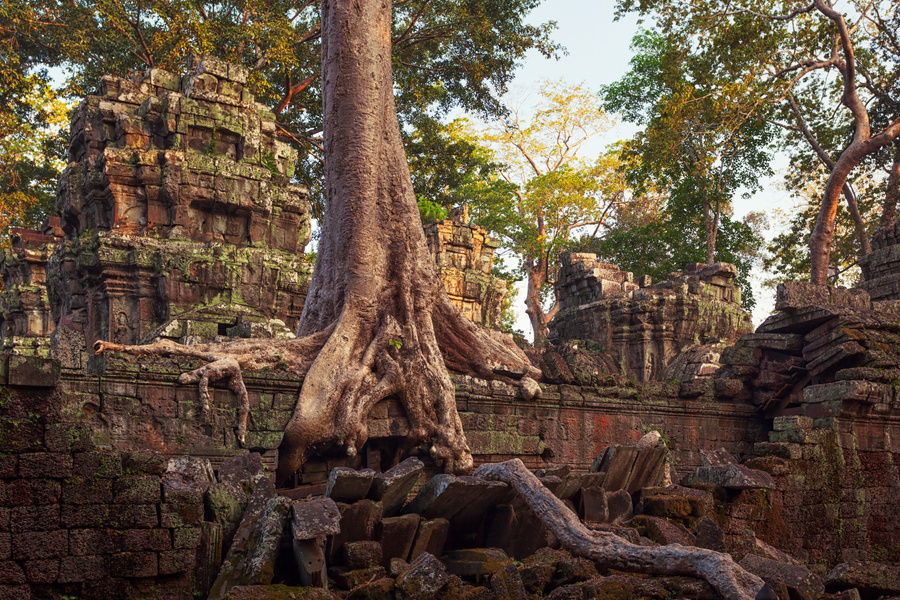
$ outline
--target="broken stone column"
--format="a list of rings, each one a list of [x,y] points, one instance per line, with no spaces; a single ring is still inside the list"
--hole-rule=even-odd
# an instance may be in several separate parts
[[[325,553],[325,537],[341,533],[340,521],[341,515],[335,502],[330,497],[298,501],[293,504],[291,526],[293,552],[303,586],[328,588],[327,567]]]

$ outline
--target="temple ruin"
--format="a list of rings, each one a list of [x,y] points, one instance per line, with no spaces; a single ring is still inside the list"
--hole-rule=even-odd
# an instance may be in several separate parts
[[[354,457],[322,450],[307,461],[291,489],[276,490],[270,476],[303,379],[278,369],[243,374],[251,404],[246,444],[235,436],[239,400],[227,386],[211,383],[212,417],[203,420],[197,386],[178,384],[178,375],[199,365],[194,359],[136,359],[115,352],[96,357],[87,349],[97,339],[136,343],[165,338],[185,344],[238,337],[293,337],[312,270],[306,189],[292,180],[295,155],[278,137],[274,115],[246,92],[246,70],[208,57],[194,57],[184,77],[154,69],[128,80],[106,76],[73,114],[69,166],[59,183],[58,212],[40,231],[15,230],[0,263],[4,286],[0,299],[0,483],[0,599],[270,599],[310,585],[303,598],[333,598],[323,584],[349,598],[469,598],[576,597],[719,598],[704,580],[598,572],[593,563],[558,549],[558,539],[504,483],[440,474],[426,449],[405,442],[410,425],[397,399],[382,400],[368,416],[369,441]],[[557,284],[562,311],[551,324],[551,347],[528,352],[543,375],[540,398],[524,399],[516,386],[456,376],[457,408],[477,465],[517,458],[587,526],[641,545],[672,544],[728,552],[783,598],[874,598],[900,595],[900,503],[900,288],[893,283],[898,235],[888,229],[875,236],[864,290],[791,283],[779,287],[775,313],[753,332],[731,264],[691,265],[658,283],[579,253],[564,257]],[[475,225],[451,219],[426,225],[426,236],[450,298],[475,322],[497,328],[505,284],[490,275],[496,243]]]

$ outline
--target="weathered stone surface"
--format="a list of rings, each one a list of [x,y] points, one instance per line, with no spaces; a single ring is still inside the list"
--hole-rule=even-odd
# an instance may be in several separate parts
[[[521,575],[516,567],[510,563],[504,565],[490,577],[491,589],[496,600],[517,600],[526,597],[526,593]]]
[[[825,587],[821,578],[811,572],[805,567],[801,565],[786,564],[748,553],[739,563],[744,569],[760,577],[773,588],[777,591],[778,587],[785,586],[790,598],[796,597],[802,600],[817,600],[825,591]]]
[[[576,339],[591,340],[613,357],[613,364],[620,364],[624,374],[642,381],[663,378],[668,366],[683,352],[692,352],[673,372],[683,377],[710,377],[718,365],[718,354],[726,344],[736,342],[740,335],[753,331],[749,315],[740,308],[740,288],[735,284],[736,268],[730,264],[692,265],[685,272],[672,274],[667,281],[653,285],[646,279],[635,282],[631,273],[620,271],[617,266],[597,262],[595,254],[573,253],[563,257],[556,284],[561,311],[551,323],[550,340],[555,343]],[[698,349],[698,339],[704,346]]]
[[[581,489],[579,511],[582,520],[587,524],[596,524],[607,523],[609,520],[609,513],[606,490],[600,486],[589,488]]]
[[[729,489],[775,489],[776,485],[770,474],[763,471],[754,470],[744,466],[733,464],[719,467],[701,467],[692,472],[686,479],[684,483],[688,485],[695,483],[711,483]]]
[[[776,287],[775,310],[780,311],[786,311],[811,306],[824,306],[835,305],[865,309],[871,308],[871,302],[869,293],[862,289],[856,288],[849,289],[814,283],[793,281],[780,284]]]
[[[292,587],[281,584],[275,585],[265,585],[235,586],[228,591],[226,600],[332,600],[336,597],[331,593],[321,589]]]
[[[660,544],[671,544],[675,543],[687,546],[691,546],[695,545],[695,540],[692,534],[683,527],[676,524],[666,519],[645,515],[638,515],[633,518],[631,522],[631,526],[637,528],[640,533],[651,540]]]
[[[608,519],[610,523],[623,523],[629,520],[633,515],[633,504],[631,496],[626,490],[617,490],[606,493],[606,499],[608,515]]]
[[[221,600],[229,589],[236,585],[256,584],[263,585],[270,583],[274,572],[274,561],[292,504],[289,499],[275,495],[274,487],[269,480],[262,480],[255,488],[221,569],[211,589],[209,596],[209,600]]]
[[[294,538],[300,540],[314,539],[321,536],[335,535],[341,533],[341,512],[337,504],[331,498],[314,498],[294,502],[292,506],[292,529]]]
[[[701,450],[700,454],[701,458],[701,463],[703,467],[723,467],[734,464],[738,464],[738,461],[729,453],[723,448],[712,451]]]
[[[454,575],[467,578],[484,577],[492,575],[507,565],[512,565],[512,560],[502,550],[495,548],[473,548],[448,552],[442,557],[442,561],[446,567],[448,572]]]
[[[268,475],[263,464],[261,455],[257,452],[230,457],[224,460],[219,466],[217,473],[217,478],[220,483],[238,485],[248,493],[252,492],[257,482]]]
[[[500,482],[488,482],[474,477],[439,474],[427,482],[404,510],[408,513],[417,513],[429,519],[438,518],[452,519],[457,516],[478,516],[506,495],[508,488],[505,484],[496,485]]]
[[[393,516],[402,508],[424,467],[423,463],[417,458],[411,457],[406,459],[382,474],[377,474],[374,479],[370,491],[370,498],[381,502],[385,516]]]
[[[425,552],[412,562],[406,572],[396,579],[396,588],[412,600],[433,600],[438,597],[438,592],[448,580],[450,576],[441,562],[429,553]]]
[[[350,590],[369,582],[385,577],[386,573],[385,569],[381,565],[375,566],[363,569],[352,569],[345,567],[333,567],[329,569],[328,574],[335,580],[335,587]]]
[[[349,503],[366,498],[372,485],[375,475],[375,471],[370,469],[358,470],[343,467],[335,467],[329,474],[325,490],[325,495],[338,502]]]
[[[900,595],[900,567],[873,562],[851,561],[838,565],[828,573],[824,581],[825,587],[828,591],[832,592],[850,588],[857,588],[864,598],[868,596],[875,597],[881,595]]]
[[[215,474],[208,459],[191,456],[182,456],[170,459],[167,468],[167,473],[177,474],[189,481],[200,483],[212,483],[216,482]]]
[[[364,583],[352,589],[347,596],[347,600],[394,600],[394,596],[393,592],[395,587],[394,579],[386,577],[374,581]]]
[[[418,514],[409,514],[404,516],[383,518],[376,528],[376,536],[383,548],[383,565],[388,568],[392,559],[397,558],[405,560],[409,558],[421,519]],[[440,555],[442,548],[438,548],[433,554]],[[428,550],[427,546],[424,550]]]
[[[409,560],[414,560],[424,553],[427,552],[435,556],[439,556],[443,554],[443,550],[449,533],[449,522],[447,519],[440,518],[429,520],[422,520],[419,524],[412,547],[409,554]]]
[[[345,543],[342,548],[342,556],[344,564],[351,569],[364,569],[376,566],[380,566],[384,561],[384,555],[381,543],[374,541],[359,541]]]

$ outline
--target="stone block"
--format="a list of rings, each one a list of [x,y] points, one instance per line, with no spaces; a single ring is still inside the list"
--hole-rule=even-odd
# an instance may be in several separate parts
[[[217,475],[219,483],[238,485],[249,493],[260,479],[267,477],[266,469],[262,461],[262,457],[257,451],[248,454],[230,457],[220,464]]]
[[[209,600],[222,600],[229,589],[239,584],[269,585],[274,577],[275,562],[285,526],[288,520],[292,502],[283,496],[274,496],[274,488],[268,488],[261,482],[254,491],[254,495],[258,500],[251,498],[247,510],[220,571],[210,590]],[[264,504],[260,505],[258,501],[268,497]]]
[[[408,513],[417,513],[428,519],[439,518],[452,519],[458,515],[473,517],[482,513],[506,495],[508,489],[506,485],[499,482],[490,482],[470,476],[455,476],[447,474],[439,474],[427,482],[404,510]]]
[[[376,528],[382,517],[382,504],[368,500],[362,500],[352,504],[338,504],[340,515],[340,532],[334,535],[330,540],[330,544],[327,555],[332,562],[336,559],[343,544],[349,542],[371,540],[375,538]]]
[[[53,584],[57,579],[59,572],[60,561],[57,559],[47,560],[23,561],[22,565],[26,578],[30,584]]]
[[[191,549],[175,549],[177,550],[164,551],[160,552],[158,558],[158,570],[160,575],[170,575],[180,573],[184,573],[192,571],[195,565],[196,557],[196,553]]]
[[[7,376],[9,385],[13,386],[47,388],[52,388],[57,386],[60,374],[60,363],[55,360],[36,357],[14,355],[9,357]]]
[[[424,520],[419,523],[413,543],[409,553],[409,560],[413,561],[421,555],[426,552],[436,556],[442,555],[449,533],[449,521],[442,518],[430,520]]]
[[[9,482],[5,488],[5,504],[13,506],[55,504],[60,500],[62,487],[58,481],[50,479],[17,479]]]
[[[55,531],[39,531],[18,533],[12,535],[12,559],[17,560],[38,560],[64,557],[68,552],[68,531],[63,530]]]
[[[129,451],[122,454],[124,473],[127,475],[161,475],[166,472],[168,461],[164,454],[160,452],[148,451]]]
[[[409,514],[404,516],[383,518],[376,528],[376,537],[380,542],[383,553],[383,567],[388,568],[392,559],[397,558],[404,560],[409,559],[419,526],[421,518],[418,514]]]
[[[122,531],[121,546],[122,551],[127,552],[155,551],[157,552],[171,550],[172,546],[171,534],[169,529],[134,529]]]
[[[122,552],[110,556],[108,560],[109,568],[110,573],[125,577],[154,577],[158,575],[158,555],[154,552]]]
[[[730,465],[719,467],[700,467],[687,476],[684,483],[688,485],[695,483],[711,483],[729,489],[737,490],[750,489],[775,489],[776,485],[771,476],[763,471],[754,470],[742,465]]]
[[[860,309],[871,309],[871,301],[869,293],[861,289],[836,288],[828,285],[805,282],[787,282],[779,285],[776,289],[775,311],[788,311],[811,306],[830,306],[834,305]]]
[[[115,478],[122,475],[122,462],[121,457],[118,453],[103,451],[86,452],[78,453],[73,456],[73,470],[75,475],[90,478]]]
[[[381,502],[385,516],[392,516],[398,513],[405,503],[420,474],[424,468],[424,464],[418,459],[411,456],[382,474],[376,475],[370,489],[370,498]]]
[[[123,532],[110,529],[70,529],[69,534],[69,542],[68,555],[77,556],[102,555],[116,553],[122,551],[122,538]]]
[[[825,577],[824,583],[826,591],[833,592],[851,588],[857,588],[863,597],[892,596],[900,595],[900,567],[874,562],[850,561],[836,566]]]
[[[122,477],[115,480],[113,485],[114,497],[114,502],[118,504],[149,504],[161,502],[161,490],[159,477],[150,475],[151,476],[144,476]]]
[[[371,469],[357,470],[345,467],[335,467],[329,474],[324,494],[337,502],[352,502],[366,498],[372,485],[375,475],[375,471]]]
[[[62,558],[59,567],[57,582],[61,584],[70,583],[79,583],[92,580],[105,579],[108,575],[105,556],[98,556],[71,556]]]
[[[633,515],[633,504],[631,496],[626,490],[617,490],[606,493],[606,498],[609,522],[614,524],[627,522]]]
[[[384,553],[381,543],[374,541],[358,541],[344,544],[341,550],[342,557],[344,565],[351,569],[366,569],[375,566],[381,566],[384,561]]]
[[[506,553],[496,548],[474,548],[450,551],[442,557],[442,561],[450,574],[468,578],[486,578],[501,570],[504,566],[511,565],[512,561]]]
[[[579,508],[579,512],[583,521],[588,524],[599,524],[609,522],[609,512],[606,494],[606,490],[599,486],[581,489]]]
[[[742,568],[760,577],[771,587],[776,590],[783,586],[787,587],[788,597],[803,600],[815,600],[821,597],[825,591],[825,586],[821,578],[802,565],[786,564],[752,554],[748,554],[738,562]]]
[[[27,531],[50,531],[60,529],[60,507],[57,505],[39,505],[37,506],[30,506],[14,507],[11,509],[10,520],[11,529],[14,534]]]
[[[304,500],[299,500],[292,504],[292,530],[295,539],[302,540],[314,539],[321,536],[335,535],[341,533],[341,522],[342,516],[337,504],[331,498],[315,498]]]
[[[72,455],[67,453],[28,453],[19,455],[19,475],[24,478],[65,478],[72,476],[72,468],[73,462]]]
[[[411,563],[409,569],[396,580],[397,589],[408,597],[424,600],[433,600],[438,597],[438,593],[450,577],[442,563],[432,555],[426,552],[421,555]]]

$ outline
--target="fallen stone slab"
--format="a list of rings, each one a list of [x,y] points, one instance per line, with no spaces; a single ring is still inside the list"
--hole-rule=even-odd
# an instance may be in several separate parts
[[[409,553],[409,560],[413,561],[423,553],[427,552],[435,556],[441,556],[449,534],[449,522],[447,519],[439,518],[431,520],[424,520],[420,522],[417,529],[412,547]]]
[[[858,589],[863,599],[870,597],[900,595],[900,566],[893,566],[875,562],[852,561],[839,564],[827,574],[824,583],[827,591],[834,592],[852,588]]]
[[[506,553],[496,548],[472,548],[448,552],[442,557],[442,561],[446,567],[448,572],[459,577],[479,578],[491,576],[507,565],[511,565],[512,561]]]
[[[519,600],[527,597],[523,581],[518,569],[511,563],[505,565],[492,575],[490,579],[491,589],[493,593],[495,600]]]
[[[420,525],[421,517],[415,513],[401,516],[383,518],[376,529],[376,537],[380,542],[383,548],[383,566],[389,567],[391,559],[399,558],[405,561],[409,558]],[[431,554],[440,555],[442,547]]]
[[[271,492],[272,496],[258,511],[249,505],[246,513],[216,580],[208,596],[209,600],[224,600],[229,589],[238,585],[269,585],[274,577],[274,566],[283,533],[291,507],[291,501],[286,498],[274,495],[274,487]],[[264,488],[258,484],[257,490]]]
[[[366,498],[372,485],[376,472],[371,469],[357,470],[345,467],[336,467],[329,473],[324,494],[338,502],[350,503]]]
[[[369,540],[367,541],[361,541],[345,543],[342,549],[343,561],[346,566],[351,569],[365,569],[377,566],[383,566],[383,551],[382,544],[376,541]]]
[[[335,534],[330,539],[327,557],[331,565],[337,562],[340,550],[344,543],[358,541],[371,540],[375,539],[377,525],[382,520],[382,503],[366,499],[351,504],[337,503],[340,514],[340,532]]]
[[[738,460],[723,448],[720,448],[712,451],[700,450],[701,466],[706,467],[722,467],[734,464],[738,464]]]
[[[795,598],[799,600],[817,600],[825,591],[825,586],[821,578],[804,566],[780,562],[752,554],[749,554],[739,561],[739,565],[746,570],[762,578],[780,597]]]
[[[314,498],[307,500],[300,500],[292,503],[292,532],[295,539],[301,540],[314,539],[321,536],[335,535],[341,532],[341,515],[338,505],[330,498]]]
[[[428,519],[443,518],[450,520],[457,516],[470,518],[481,514],[490,506],[498,503],[508,492],[507,484],[495,485],[501,482],[489,482],[472,476],[457,476],[440,473],[427,482],[403,511],[407,513],[417,513]]]
[[[326,536],[340,533],[340,511],[336,503],[330,498],[313,498],[315,499],[295,501],[292,505],[291,527],[293,552],[302,584],[307,587],[316,587],[327,588],[328,584],[325,551],[325,542]]]
[[[398,513],[405,503],[420,474],[424,469],[424,464],[418,458],[412,457],[406,459],[382,474],[375,475],[369,494],[369,498],[382,503],[384,516],[392,516]]]
[[[226,600],[283,600],[287,598],[294,600],[335,600],[336,596],[322,589],[292,587],[281,584],[262,586],[235,586],[228,591]]]
[[[856,288],[850,289],[808,282],[793,281],[780,284],[776,287],[775,311],[790,311],[809,306],[826,306],[835,305],[861,309],[871,309],[871,303],[870,295],[867,291]]]
[[[682,483],[687,486],[698,483],[708,483],[715,484],[727,489],[741,490],[748,489],[775,489],[776,485],[771,475],[763,471],[756,470],[742,465],[731,464],[726,466],[712,467],[699,467],[686,477]]]
[[[429,553],[425,552],[409,565],[409,569],[396,579],[396,588],[408,597],[418,600],[433,600],[438,597],[438,592],[451,577],[444,566],[439,560]]]

